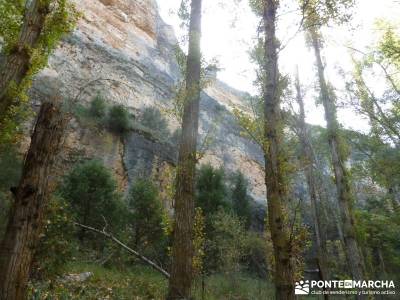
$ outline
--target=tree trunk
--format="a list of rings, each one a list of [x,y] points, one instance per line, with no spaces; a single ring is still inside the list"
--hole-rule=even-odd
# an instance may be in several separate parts
[[[50,11],[49,6],[50,1],[33,0],[28,2],[25,12],[23,22],[16,45],[11,49],[9,54],[4,59],[0,66],[0,128],[1,130],[2,123],[8,111],[13,104],[14,98],[10,93],[10,88],[13,86],[18,87],[18,86],[28,74],[31,67],[31,60],[32,50],[39,40],[42,31],[44,27],[46,18]]]
[[[352,276],[354,280],[363,280],[363,274],[364,270],[363,261],[360,250],[357,243],[355,231],[355,223],[353,209],[353,201],[348,172],[345,166],[345,157],[342,149],[343,144],[339,136],[339,126],[336,115],[336,106],[326,83],[324,73],[324,68],[321,57],[320,48],[321,48],[318,35],[315,29],[310,29],[310,33],[317,63],[317,67],[319,80],[321,97],[325,112],[325,116],[327,124],[328,138],[331,154],[333,168],[335,176],[335,182],[337,190],[345,247],[346,256]]]
[[[22,176],[16,191],[13,205],[4,238],[0,246],[0,300],[25,299],[26,287],[29,276],[32,259],[42,227],[43,214],[51,192],[50,178],[55,159],[61,148],[65,130],[68,120],[61,111],[60,105],[47,102],[42,104],[31,140],[30,148],[25,159]]]
[[[193,230],[194,208],[195,178],[195,171],[197,159],[196,154],[198,130],[200,92],[201,56],[200,48],[201,26],[201,18],[202,0],[192,0],[189,33],[189,48],[187,60],[186,79],[186,98],[184,109],[182,127],[182,132],[177,169],[176,188],[174,200],[175,215],[174,230],[173,237],[171,275],[169,283],[169,290],[167,299],[171,300],[176,299],[190,299],[193,276],[193,269],[192,265],[193,255]]]
[[[296,98],[299,105],[300,111],[298,123],[299,129],[299,138],[301,146],[303,164],[311,202],[312,213],[314,224],[314,229],[316,237],[317,251],[317,257],[320,279],[324,281],[329,279],[329,274],[327,258],[328,257],[326,245],[326,240],[323,228],[322,218],[319,212],[318,206],[318,201],[316,181],[317,176],[315,172],[316,164],[314,158],[313,151],[310,139],[310,135],[305,120],[305,113],[303,97],[302,95],[299,77],[297,72],[296,83]],[[329,299],[329,295],[324,295],[324,299]]]
[[[264,106],[265,110],[264,115],[265,123],[264,128],[265,144],[264,148],[265,164],[265,179],[267,190],[268,214],[269,225],[273,244],[275,261],[275,272],[274,276],[276,289],[276,299],[294,299],[294,278],[295,270],[292,257],[290,231],[286,214],[287,189],[286,188],[285,177],[284,154],[282,150],[282,138],[283,134],[282,125],[282,120],[280,108],[280,100],[278,84],[279,78],[277,48],[275,32],[276,13],[278,1],[274,0],[264,0],[264,12],[263,16],[265,35],[265,78],[263,90],[264,96]]]

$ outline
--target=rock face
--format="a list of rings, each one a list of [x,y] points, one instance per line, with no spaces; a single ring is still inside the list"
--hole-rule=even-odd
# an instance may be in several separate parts
[[[48,78],[54,78],[61,82],[59,90],[67,99],[74,99],[85,106],[96,93],[104,95],[110,102],[124,105],[135,115],[147,107],[153,106],[162,110],[171,108],[174,88],[181,76],[175,57],[177,41],[171,27],[163,22],[158,13],[155,0],[93,0],[79,1],[75,0],[76,6],[83,14],[75,31],[65,39],[49,60],[49,66],[38,75],[34,83],[34,90],[45,90],[52,81]],[[201,162],[209,162],[223,166],[229,170],[241,170],[250,181],[252,196],[262,203],[266,197],[262,171],[263,157],[260,147],[240,136],[240,130],[232,113],[234,106],[246,110],[243,98],[245,94],[231,88],[217,80],[202,92],[201,106],[200,143],[208,133],[211,138],[211,143],[207,148]],[[177,148],[159,141],[139,132],[134,132],[122,139],[104,131],[84,127],[73,120],[66,142],[66,150],[63,156],[63,162],[66,167],[83,158],[98,158],[115,171],[121,190],[125,189],[136,176],[149,176],[156,172],[155,176],[162,177],[159,173],[165,170],[166,165],[173,166],[176,160]],[[169,126],[171,131],[177,128],[177,122],[169,118]]]

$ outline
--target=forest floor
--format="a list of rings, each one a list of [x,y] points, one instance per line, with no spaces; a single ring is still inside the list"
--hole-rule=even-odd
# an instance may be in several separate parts
[[[82,282],[76,281],[67,281],[62,279],[62,277],[51,280],[31,282],[29,299],[36,300],[61,300],[74,299],[93,300],[101,299],[136,300],[153,299],[157,300],[165,298],[168,282],[163,276],[146,266],[137,265],[124,270],[119,270],[115,268],[108,268],[94,264],[82,263],[71,263],[65,267],[65,274],[80,274],[88,272],[94,273],[88,279]],[[194,295],[195,299],[217,300],[227,299],[244,300],[258,300],[273,299],[273,288],[271,284],[264,280],[253,278],[243,273],[232,275],[215,274],[205,278],[205,288],[203,293],[201,281],[197,282],[194,289]]]

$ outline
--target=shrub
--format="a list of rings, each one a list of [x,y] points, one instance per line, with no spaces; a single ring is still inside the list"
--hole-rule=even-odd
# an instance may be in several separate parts
[[[134,183],[129,193],[128,204],[132,211],[131,216],[131,222],[134,234],[134,245],[136,249],[140,249],[143,251],[151,252],[149,255],[164,251],[163,246],[165,246],[165,240],[166,236],[163,224],[163,207],[162,207],[157,188],[152,181],[145,179],[137,179]]]
[[[105,224],[103,217],[106,219],[110,227],[109,230],[117,231],[122,224],[124,217],[122,203],[119,195],[116,190],[116,183],[109,170],[106,169],[102,163],[96,160],[92,160],[78,165],[65,177],[60,191],[63,198],[70,204],[71,208],[75,215],[78,222],[87,225],[99,228],[103,228]],[[83,229],[78,236],[83,240],[86,234]],[[95,237],[98,238],[104,239],[101,237]]]
[[[156,133],[160,135],[161,138],[166,139],[170,136],[170,133],[168,129],[168,124],[166,120],[159,110],[153,107],[149,107],[144,110],[140,120],[141,124],[146,127],[150,129]]]
[[[104,98],[99,94],[93,98],[90,104],[89,111],[90,115],[95,118],[98,119],[102,119],[105,117],[106,113],[106,102]]]
[[[210,248],[216,255],[218,269],[226,274],[234,274],[240,271],[240,262],[245,254],[245,244],[246,232],[243,224],[237,216],[231,213],[219,209],[211,218],[211,221],[213,229],[212,238],[210,244]]]
[[[268,269],[267,255],[268,249],[272,249],[272,246],[267,238],[263,233],[252,231],[247,231],[246,233],[244,247],[244,256],[241,260],[249,272],[256,275],[261,278],[266,278],[268,273],[267,269]]]
[[[120,105],[116,105],[112,107],[111,108],[108,114],[108,125],[110,129],[116,133],[120,134],[124,134],[125,133],[130,129],[129,114],[127,110],[124,106]]]

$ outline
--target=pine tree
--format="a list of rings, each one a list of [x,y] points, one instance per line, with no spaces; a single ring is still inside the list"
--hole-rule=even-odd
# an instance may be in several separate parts
[[[110,171],[98,160],[92,160],[77,165],[64,179],[60,192],[62,197],[69,203],[77,218],[77,222],[88,226],[99,227],[104,226],[104,218],[114,229],[119,222],[122,216],[118,215],[120,199],[116,190],[117,186],[115,181]],[[85,240],[85,231],[83,228],[79,235],[81,241]]]
[[[210,165],[202,165],[199,170],[198,173],[196,186],[197,190],[196,201],[196,206],[201,208],[203,213],[206,217],[216,212],[220,207],[225,208],[229,205],[226,200],[227,192],[226,187],[224,181],[224,173],[222,169],[215,169]]]
[[[163,223],[163,212],[160,198],[159,197],[157,188],[152,181],[145,179],[137,179],[132,186],[129,193],[128,202],[129,207],[132,211],[130,218],[134,233],[134,239],[135,249],[144,248],[143,245],[149,244],[154,246],[160,242],[164,238]]]
[[[244,223],[247,229],[250,225],[251,221],[251,216],[250,197],[247,190],[248,188],[248,183],[247,181],[241,172],[239,172],[233,175],[233,185],[231,193],[233,209],[236,214]]]

